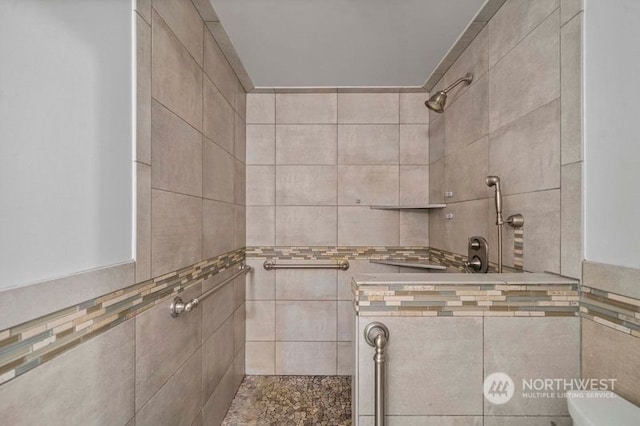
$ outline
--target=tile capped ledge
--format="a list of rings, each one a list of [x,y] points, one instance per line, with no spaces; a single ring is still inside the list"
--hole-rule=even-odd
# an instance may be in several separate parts
[[[467,316],[537,317],[566,316],[573,317],[579,315],[579,300],[578,281],[546,273],[492,274],[428,274],[385,273],[381,274],[358,274],[353,277],[352,286],[356,314],[360,316],[380,315],[385,316]]]

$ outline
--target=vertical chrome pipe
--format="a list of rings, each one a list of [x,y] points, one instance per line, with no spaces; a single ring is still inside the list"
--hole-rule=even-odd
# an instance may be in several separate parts
[[[372,322],[366,326],[364,333],[365,340],[371,346],[375,348],[375,354],[373,358],[375,369],[374,373],[375,393],[375,426],[384,426],[385,422],[385,367],[386,359],[384,350],[389,338],[389,330],[384,324],[377,322]]]

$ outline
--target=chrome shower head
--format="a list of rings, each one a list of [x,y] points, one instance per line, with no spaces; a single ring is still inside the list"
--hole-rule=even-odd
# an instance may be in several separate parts
[[[446,103],[447,93],[459,84],[463,82],[467,84],[471,83],[473,79],[473,75],[471,73],[467,73],[464,77],[457,80],[455,82],[445,89],[437,92],[433,95],[425,102],[425,106],[435,112],[440,113],[444,112],[444,108]]]

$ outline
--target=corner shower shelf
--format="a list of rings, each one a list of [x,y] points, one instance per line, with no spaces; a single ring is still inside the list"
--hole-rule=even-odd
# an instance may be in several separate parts
[[[446,207],[446,204],[426,204],[422,205],[399,205],[395,206],[389,205],[371,205],[370,207],[371,209],[388,210],[426,210],[441,209]]]
[[[413,261],[391,260],[375,260],[371,259],[369,263],[383,264],[388,265],[405,267],[421,269],[436,270],[446,270],[445,266],[427,263],[420,261]]]

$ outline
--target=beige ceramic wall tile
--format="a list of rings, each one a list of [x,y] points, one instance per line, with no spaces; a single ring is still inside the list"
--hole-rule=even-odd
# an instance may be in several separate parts
[[[429,203],[443,203],[445,199],[445,160],[442,159],[429,165]]]
[[[234,203],[240,205],[246,205],[246,165],[238,160],[234,160]]]
[[[233,203],[234,201],[234,188],[235,166],[233,157],[228,152],[224,150],[207,138],[203,138],[203,164],[202,168],[203,176],[203,197],[209,199]]]
[[[484,198],[490,194],[485,182],[488,171],[489,142],[487,137],[484,137],[446,157],[444,162],[445,171],[444,192],[453,192],[453,196],[444,200],[446,203]]]
[[[99,424],[110,425],[125,425],[134,415],[134,380],[135,376],[134,323],[130,320],[104,333],[40,366],[32,372],[22,375],[0,387],[0,411],[3,423],[15,425],[22,424],[42,424],[44,419],[51,424],[83,424],[89,419]]]
[[[248,93],[246,100],[246,118],[247,124],[275,124],[275,94],[262,94]]]
[[[276,164],[299,164],[332,165],[336,164],[337,154],[337,127],[334,125],[276,125]]]
[[[444,77],[447,86],[451,85],[460,78],[465,77],[467,73],[472,73],[474,81],[478,81],[482,76],[488,72],[489,66],[488,62],[489,58],[489,31],[487,25],[485,28],[480,32],[447,72]],[[450,103],[454,101],[464,93],[470,86],[465,84],[461,84],[449,92],[447,102]]]
[[[233,152],[235,157],[243,163],[246,163],[246,124],[237,112],[234,116],[234,145]]]
[[[246,203],[251,206],[256,205],[275,205],[275,166],[247,166],[246,173]]]
[[[220,383],[227,370],[232,366],[234,355],[233,339],[234,339],[233,319],[230,316],[221,327],[207,340],[202,345],[203,360],[202,375],[202,388],[203,398],[207,399]]]
[[[400,237],[400,246],[429,246],[429,220],[430,214],[426,212],[406,212],[404,211],[399,213],[400,219],[399,231]]]
[[[157,190],[152,190],[152,276],[157,276],[192,264],[202,259],[202,202],[199,198]]]
[[[207,28],[204,32],[204,60],[203,67],[204,71],[229,103],[231,105],[235,105],[235,98],[237,90],[237,78],[226,58]]]
[[[186,361],[194,354],[201,344],[201,320],[199,315],[185,316],[174,318],[168,316],[166,306],[159,305],[142,313],[135,318],[136,335],[136,361],[135,384],[136,396],[135,400],[136,410],[140,410],[147,402],[182,365]],[[200,285],[195,285],[180,295],[185,299],[198,297],[201,289]],[[176,333],[175,339],[162,339],[163,333]]]
[[[275,296],[275,278],[276,274],[272,271],[268,271],[263,268],[264,259],[246,258],[246,264],[252,267],[252,271],[246,275],[246,294],[247,300],[274,300]]]
[[[234,309],[234,301],[235,291],[233,281],[222,287],[207,298],[202,301],[202,342],[206,341],[232,314]],[[202,289],[205,292],[222,282],[223,277],[214,276],[204,281]],[[217,275],[228,275],[223,273]]]
[[[202,136],[198,131],[154,100],[152,107],[152,136],[153,140],[152,149],[152,184],[153,188],[196,196],[202,196]]]
[[[393,211],[377,210],[371,209],[367,206],[358,207],[352,206],[338,207],[338,245],[369,246],[374,246],[397,245],[399,242],[399,233],[398,228],[399,222],[398,211]]]
[[[485,400],[484,405],[485,415],[568,415],[565,398],[526,398],[522,396],[522,380],[540,378],[574,379],[579,377],[580,341],[579,337],[580,319],[575,317],[563,318],[502,318],[492,317],[484,319],[484,372],[485,376],[495,372],[503,372],[509,375],[516,384],[516,390],[511,400],[506,404],[497,405]]]
[[[489,130],[493,131],[507,124],[538,107],[547,103],[560,95],[559,38],[559,15],[556,11],[534,30],[490,71],[490,89]]]
[[[239,248],[246,247],[246,207],[243,205],[239,205],[235,204],[235,218],[234,223],[235,229],[234,238],[235,242],[234,244],[234,248]]]
[[[149,402],[136,413],[135,424],[149,426],[160,424],[164,422],[168,424],[179,424],[183,422],[188,425],[196,418],[202,405],[201,387],[193,384],[200,382],[202,375],[202,352],[198,349],[176,372],[153,397]]]
[[[341,205],[356,205],[360,204],[365,205],[375,204],[390,205],[397,205],[399,201],[398,195],[399,179],[399,170],[398,166],[372,166],[363,165],[359,166],[338,166],[338,203]]]
[[[488,174],[500,176],[502,180],[501,187],[504,194],[512,194],[558,188],[560,184],[560,101],[556,99],[524,116],[490,135],[489,150],[489,167]]]
[[[192,57],[162,20],[158,14],[154,12],[152,30],[153,41],[152,46],[152,96],[198,130],[202,128],[202,73],[201,69]]]
[[[151,167],[140,163],[136,163],[136,231],[135,276],[136,282],[138,282],[151,278]]]
[[[560,189],[551,190],[521,194],[503,197],[503,216],[507,217],[514,213],[520,213],[525,217],[524,234],[524,270],[537,272],[546,271],[560,273]],[[504,261],[506,265],[513,265],[513,229],[505,226],[503,239],[504,243]],[[488,220],[489,234],[489,247],[497,247],[497,231],[495,225],[495,208],[492,201],[489,206]],[[491,261],[497,261],[496,251],[491,250]]]
[[[454,413],[458,415],[482,415],[482,393],[476,390],[482,388],[482,357],[477,356],[482,350],[482,318],[409,318],[379,317],[359,317],[358,326],[358,336],[361,336],[366,325],[373,321],[382,321],[390,330],[390,342],[388,346],[387,379],[387,387],[395,391],[387,394],[386,412],[390,415],[444,415]],[[374,411],[373,378],[373,368],[360,369],[357,386],[359,397],[358,413],[364,415],[372,415]],[[361,337],[358,341],[359,349],[359,365],[371,365],[371,349]],[[415,342],[431,342],[428,350]]]
[[[399,160],[399,133],[398,126],[394,125],[338,125],[338,164],[398,164]]]
[[[430,214],[429,219],[430,232],[429,234],[430,246],[443,249],[461,254],[466,254],[468,238],[472,236],[485,236],[489,240],[487,236],[492,234],[494,229],[488,227],[487,219],[482,218],[483,213],[489,211],[489,205],[494,206],[488,199],[483,199],[447,204],[446,209],[438,210]],[[490,253],[497,246],[489,243]],[[453,215],[453,219],[446,219],[445,215],[449,213]],[[493,218],[495,222],[495,211]]]
[[[247,242],[247,246],[273,246],[275,243],[275,207],[271,206],[247,206],[246,216],[247,216],[246,222]]]
[[[637,284],[640,280],[640,270],[621,266],[585,261],[583,264],[583,269],[582,280],[584,285],[636,298],[640,298],[640,289]]]
[[[203,407],[202,412],[202,423],[205,425],[217,425],[221,424],[230,405],[235,395],[237,389],[234,370],[233,366],[229,366],[218,386]]]
[[[423,165],[413,165],[409,166],[400,166],[400,205],[423,205],[428,204],[429,198],[429,166]]]
[[[233,343],[234,353],[238,354],[239,351],[243,350],[246,338],[246,307],[243,303],[241,306],[234,311],[233,318],[234,332]],[[244,361],[242,364],[244,365]]]
[[[219,19],[209,0],[192,0],[194,5],[198,11],[200,15],[204,21],[218,21]]]
[[[275,342],[256,342],[248,341],[246,344],[246,374],[251,375],[275,375]]]
[[[490,66],[495,65],[497,61],[507,54],[510,50],[520,42],[533,30],[545,20],[559,5],[559,0],[543,0],[532,2],[515,1],[511,0],[506,2],[488,23],[489,33],[489,58]]]
[[[437,161],[443,158],[445,154],[445,119],[444,115],[440,115],[430,122],[429,131],[429,161],[432,163]]]
[[[425,107],[425,102],[428,98],[428,94],[420,92],[418,93],[400,93],[400,124],[429,124],[429,110]]]
[[[209,200],[203,200],[202,223],[203,231],[202,244],[203,244],[202,251],[204,259],[221,255],[234,249],[235,209],[234,205],[232,204]]]
[[[151,164],[151,75],[152,71],[151,66],[151,26],[141,17],[136,14],[136,122],[136,153],[135,160],[147,164]]]
[[[151,23],[152,0],[135,0],[133,7],[146,22]]]
[[[560,5],[561,25],[563,25],[572,19],[577,14],[584,9],[584,0],[561,0]]]
[[[337,375],[353,376],[355,369],[354,365],[355,363],[354,359],[353,344],[352,342],[337,342]]]
[[[400,126],[400,164],[409,165],[419,164],[424,165],[429,163],[429,126],[425,124],[404,124]]]
[[[301,301],[337,300],[337,272],[329,270],[277,270],[275,273],[277,281],[275,295],[277,300],[296,300]]]
[[[275,196],[277,205],[336,205],[337,201],[337,170],[336,166],[277,166]]]
[[[582,102],[582,89],[583,85],[582,70],[582,22],[583,16],[581,13],[561,28],[561,81],[562,137],[562,164],[569,164],[583,159],[582,136],[582,117],[583,113]]]
[[[338,93],[338,123],[346,124],[399,123],[399,93]]]
[[[276,342],[276,363],[275,374],[280,375],[336,375],[336,342]]]
[[[247,341],[271,341],[275,340],[275,301],[246,301],[246,337]]]
[[[447,107],[444,125],[445,129],[445,154],[450,155],[482,137],[488,133],[488,116],[489,92],[488,88],[489,78],[485,75],[476,80],[457,101]]]
[[[582,377],[589,379],[594,378],[616,379],[614,391],[634,404],[640,404],[640,364],[637,355],[640,351],[640,339],[615,330],[587,319],[582,319]]]
[[[275,164],[275,125],[247,125],[246,132],[247,155],[246,159],[247,165],[271,165]]]
[[[203,49],[203,22],[198,12],[190,0],[153,0],[153,7],[189,52],[198,64],[202,65]]]
[[[204,105],[203,133],[210,139],[228,152],[233,154],[234,144],[234,113],[232,107],[211,81],[208,77],[204,76],[204,83],[203,99]]]
[[[352,301],[339,301],[337,305],[337,327],[338,325],[337,338],[338,341],[353,341],[355,336],[354,335],[356,316]]]
[[[335,301],[275,301],[276,316],[275,323],[275,341],[335,341],[337,332],[337,306]]]
[[[580,279],[582,274],[582,262],[584,258],[582,239],[582,163],[576,163],[570,165],[562,166],[561,178],[561,274]]]
[[[281,124],[312,124],[333,123],[337,123],[337,94],[333,93],[317,93],[315,94],[276,94],[276,123]]]
[[[294,206],[278,206],[276,210],[276,245],[290,246],[305,245],[335,245],[337,241],[336,230],[337,214],[336,207]]]

